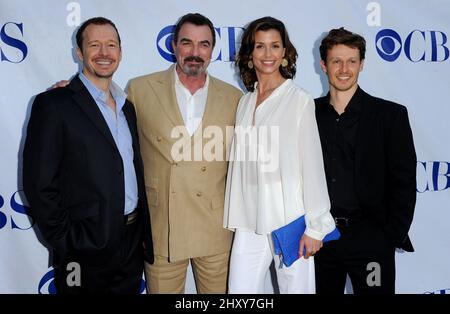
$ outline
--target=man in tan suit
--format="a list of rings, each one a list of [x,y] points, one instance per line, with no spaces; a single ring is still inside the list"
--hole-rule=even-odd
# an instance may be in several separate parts
[[[198,293],[226,293],[228,264],[232,235],[222,227],[225,183],[227,168],[226,153],[230,139],[225,135],[234,124],[236,108],[242,92],[230,85],[211,76],[206,72],[215,43],[215,33],[211,20],[199,14],[188,14],[180,18],[176,26],[172,43],[177,61],[175,65],[164,71],[136,78],[130,81],[127,98],[135,105],[145,174],[145,181],[152,223],[155,258],[154,265],[146,264],[147,289],[151,293],[184,293],[187,268],[190,260],[193,268]]]

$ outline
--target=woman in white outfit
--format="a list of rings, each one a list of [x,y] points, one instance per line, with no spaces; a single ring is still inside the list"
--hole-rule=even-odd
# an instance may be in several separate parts
[[[236,63],[239,68],[242,80],[248,91],[241,99],[237,110],[235,132],[229,156],[230,160],[226,187],[224,227],[235,231],[230,263],[229,293],[264,293],[264,284],[271,262],[275,261],[278,283],[281,293],[315,293],[314,261],[312,257],[322,246],[322,240],[335,226],[330,210],[330,205],[324,171],[320,141],[315,116],[314,99],[292,81],[296,71],[297,52],[289,39],[284,23],[271,17],[264,17],[250,23],[244,33]],[[274,254],[271,232],[291,222],[305,214],[306,231],[298,240],[300,244],[299,259],[289,267],[280,265],[280,257]],[[303,248],[307,250],[303,257]]]

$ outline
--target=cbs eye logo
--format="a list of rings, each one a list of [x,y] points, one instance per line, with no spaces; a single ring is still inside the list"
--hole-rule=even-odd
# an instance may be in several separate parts
[[[38,293],[41,294],[56,294],[56,288],[54,280],[54,269],[52,268],[42,277],[38,285]]]
[[[383,29],[378,32],[375,39],[375,45],[377,52],[382,59],[389,62],[393,62],[397,60],[403,52],[408,60],[415,63],[423,61],[428,62],[441,62],[447,60],[449,57],[449,50],[447,46],[447,36],[443,31],[427,30],[428,31],[415,30],[411,31],[403,40],[399,33],[391,29]]]
[[[158,51],[162,57],[166,60],[170,62],[176,62],[176,60],[173,49],[172,48],[173,34],[175,29],[175,25],[169,25],[161,30],[157,37],[157,47]]]
[[[391,62],[396,60],[399,56],[401,52],[402,44],[401,38],[400,38],[399,34],[394,31],[390,29],[384,29],[379,32],[376,36],[376,48],[379,55],[385,60]]]

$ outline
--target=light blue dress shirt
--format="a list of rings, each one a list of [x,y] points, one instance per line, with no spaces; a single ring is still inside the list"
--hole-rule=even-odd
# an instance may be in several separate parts
[[[124,168],[125,192],[124,214],[126,215],[132,212],[137,207],[138,197],[137,180],[133,161],[134,153],[132,143],[132,138],[126,118],[122,109],[125,103],[126,98],[126,94],[118,85],[111,81],[110,92],[116,103],[116,114],[107,104],[107,94],[97,88],[81,71],[79,77],[95,101],[105,120],[121,156]]]

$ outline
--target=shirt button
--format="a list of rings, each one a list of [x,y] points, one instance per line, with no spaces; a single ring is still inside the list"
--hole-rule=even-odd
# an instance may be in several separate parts
[[[198,192],[195,194],[199,197],[201,197],[202,196],[202,192]]]
[[[157,139],[158,142],[161,142],[162,138],[163,137],[158,136]]]
[[[204,167],[201,167],[201,171],[204,172],[206,171],[206,166],[202,166]]]

